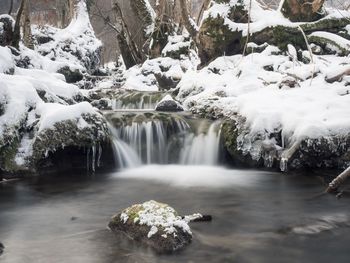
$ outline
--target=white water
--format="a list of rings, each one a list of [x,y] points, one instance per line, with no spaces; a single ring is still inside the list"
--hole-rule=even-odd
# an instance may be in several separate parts
[[[144,122],[132,122],[131,125],[123,126],[117,129],[111,127],[114,138],[114,152],[116,163],[119,168],[127,168],[136,167],[142,164],[169,164],[204,165],[217,165],[219,161],[220,141],[220,123],[216,122],[207,127],[207,122],[203,121],[196,130],[192,130],[190,126],[185,120],[174,118],[170,121],[151,120]]]
[[[193,134],[193,133],[186,136],[185,142],[180,154],[180,164],[199,164],[214,165],[218,164],[219,159],[220,133],[221,123],[214,123],[208,129],[207,133],[203,132],[197,135]]]
[[[236,170],[226,169],[222,167],[202,165],[146,165],[141,167],[125,170],[114,175],[118,178],[124,178],[137,180],[154,181],[167,184],[176,187],[194,187],[217,188],[223,188],[235,186],[238,186],[242,188],[255,187],[270,178],[262,175],[271,175],[271,172],[266,172],[251,170]]]
[[[140,99],[140,101],[132,103],[125,103],[125,101],[127,97],[123,99],[113,99],[112,102],[112,109],[114,110],[129,109],[127,110],[136,109],[155,109],[156,105],[157,105],[158,101],[156,101],[152,95],[142,95]]]

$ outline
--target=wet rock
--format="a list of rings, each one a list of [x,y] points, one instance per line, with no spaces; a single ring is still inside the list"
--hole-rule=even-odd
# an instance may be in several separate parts
[[[178,83],[179,83],[181,79],[174,79],[173,77],[169,76],[166,75],[168,74],[160,73],[153,74],[154,75],[158,83],[158,85],[161,90],[170,90],[176,87]]]
[[[0,256],[3,252],[5,247],[4,246],[0,241]]]
[[[104,99],[95,100],[91,102],[91,105],[101,110],[112,110],[112,104],[111,100],[103,98]]]
[[[174,208],[170,207],[169,205],[157,202],[152,200],[144,203],[134,205],[124,210],[120,213],[114,216],[108,225],[111,230],[116,233],[122,233],[131,239],[151,247],[158,253],[171,253],[184,248],[191,243],[192,235],[190,228],[188,225],[189,220],[178,215]]]
[[[73,70],[67,66],[65,66],[57,71],[57,73],[63,74],[65,76],[67,84],[68,83],[75,83],[81,81],[83,78],[83,74],[77,69]]]
[[[184,109],[181,105],[181,104],[175,101],[170,95],[166,95],[157,105],[155,109],[157,111],[165,111],[169,112],[184,111]]]

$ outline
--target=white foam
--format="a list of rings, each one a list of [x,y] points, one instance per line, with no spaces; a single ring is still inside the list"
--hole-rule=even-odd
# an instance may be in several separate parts
[[[268,178],[263,175],[272,175],[268,173],[251,170],[237,170],[227,169],[223,167],[206,166],[170,165],[148,165],[146,166],[142,166],[134,169],[130,169],[119,172],[114,175],[115,177],[120,178],[134,179],[155,181],[172,185],[178,187],[198,187],[219,188],[223,188],[235,186],[245,187],[257,185],[264,178]]]

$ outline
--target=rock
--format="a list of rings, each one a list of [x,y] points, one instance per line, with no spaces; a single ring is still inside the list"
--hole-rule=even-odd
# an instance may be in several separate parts
[[[182,219],[173,208],[166,204],[160,203],[152,200],[144,203],[134,205],[124,210],[120,213],[114,216],[108,225],[111,230],[116,233],[122,233],[131,239],[151,247],[158,253],[171,253],[183,248],[190,244],[192,239],[192,234],[186,218]]]
[[[0,256],[3,252],[5,247],[4,246],[0,241]]]
[[[178,111],[184,111],[184,108],[182,107],[180,103],[176,102],[170,95],[166,95],[156,106],[155,110],[158,111],[165,111],[169,112]]]
[[[0,46],[6,46],[11,45],[13,37],[13,30],[15,21],[14,20],[11,16],[7,15],[0,15]]]
[[[103,98],[101,99],[92,101],[91,104],[93,106],[101,110],[112,110],[112,103],[110,99]]]
[[[182,79],[174,79],[174,78],[170,76],[166,76],[168,75],[164,73],[155,73],[154,75],[158,83],[160,90],[170,90],[175,88],[180,81]]]
[[[81,81],[83,78],[83,74],[77,69],[73,70],[67,66],[65,66],[57,71],[57,73],[63,74],[65,76],[67,84],[68,83],[75,83]]]

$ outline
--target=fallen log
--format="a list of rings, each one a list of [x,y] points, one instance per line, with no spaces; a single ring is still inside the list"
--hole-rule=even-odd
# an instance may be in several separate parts
[[[341,185],[345,183],[350,176],[350,167],[348,167],[348,168],[334,179],[329,185],[326,191],[328,193],[338,193],[338,190]]]

